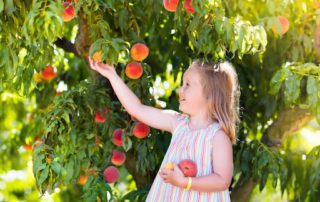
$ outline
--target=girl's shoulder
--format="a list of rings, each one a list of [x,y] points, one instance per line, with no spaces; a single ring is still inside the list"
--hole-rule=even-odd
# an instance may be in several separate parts
[[[172,134],[179,128],[185,124],[186,124],[188,117],[188,115],[183,113],[179,113],[179,111],[176,115],[176,118],[174,122],[173,127]]]

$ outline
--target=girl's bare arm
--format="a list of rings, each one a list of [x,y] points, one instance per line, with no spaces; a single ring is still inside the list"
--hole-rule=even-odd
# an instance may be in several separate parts
[[[109,65],[99,62],[95,62],[88,58],[90,65],[90,67],[101,74],[109,80],[111,84],[113,89],[117,96],[119,100],[127,112],[136,118],[140,121],[154,128],[167,131],[172,133],[173,124],[177,118],[178,112],[171,110],[163,110],[153,107],[148,106],[141,103],[139,99],[124,82],[118,75],[115,70],[113,65]]]

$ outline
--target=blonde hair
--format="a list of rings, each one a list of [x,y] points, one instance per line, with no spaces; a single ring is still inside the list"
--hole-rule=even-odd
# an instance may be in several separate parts
[[[188,68],[195,68],[200,74],[201,79],[203,88],[203,92],[206,97],[208,101],[209,116],[213,120],[217,121],[220,125],[223,130],[228,136],[233,144],[236,144],[236,139],[237,125],[240,121],[239,114],[239,104],[240,90],[238,82],[237,74],[230,62],[213,63],[207,62],[203,60],[195,60]]]

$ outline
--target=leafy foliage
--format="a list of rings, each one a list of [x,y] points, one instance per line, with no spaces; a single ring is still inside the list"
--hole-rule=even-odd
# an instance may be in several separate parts
[[[315,147],[309,153],[296,151],[293,147],[283,148],[269,148],[261,141],[261,137],[268,129],[270,125],[285,108],[295,106],[310,110],[320,124],[320,92],[318,60],[313,42],[319,16],[319,6],[312,0],[295,1],[265,0],[251,1],[224,1],[192,0],[196,14],[189,14],[183,7],[184,0],[180,1],[176,12],[168,12],[164,9],[162,0],[129,1],[121,0],[84,0],[72,1],[76,12],[76,18],[69,22],[64,22],[61,15],[64,11],[61,0],[0,0],[0,144],[0,172],[23,167],[19,161],[17,148],[33,143],[32,159],[34,176],[39,193],[43,194],[48,190],[51,194],[57,187],[69,189],[70,199],[81,198],[87,201],[145,200],[149,187],[139,185],[131,187],[128,193],[119,196],[118,182],[113,185],[106,184],[103,178],[103,170],[110,164],[111,154],[114,149],[119,149],[128,154],[132,154],[133,169],[127,165],[122,167],[137,180],[137,176],[150,181],[159,167],[171,137],[165,132],[152,129],[147,139],[139,140],[132,135],[132,127],[134,122],[121,105],[114,94],[108,81],[90,72],[85,59],[88,55],[93,56],[94,52],[101,51],[104,62],[115,64],[117,72],[145,105],[156,106],[160,100],[165,102],[168,108],[178,109],[176,89],[180,85],[182,73],[194,58],[202,57],[212,61],[229,60],[235,65],[238,74],[242,92],[241,101],[242,111],[237,143],[234,147],[235,165],[235,183],[239,181],[238,176],[242,176],[241,180],[251,178],[259,184],[260,192],[265,188],[266,182],[271,181],[275,189],[280,182],[282,195],[285,191],[291,199],[316,201],[319,194],[319,147]],[[137,42],[145,43],[150,51],[148,58],[142,62],[144,73],[140,80],[131,80],[124,75],[125,65],[133,60],[130,57],[130,47]],[[49,65],[54,66],[57,76],[49,81],[34,79]],[[123,128],[124,147],[118,148],[112,143],[113,131],[117,128]],[[279,32],[282,28],[277,16],[285,16],[290,23],[288,32],[284,34],[275,34],[273,28]],[[94,121],[96,112],[102,113],[106,106],[110,111],[107,122],[101,124]],[[93,169],[80,193],[75,185],[80,176],[88,173]],[[68,41],[72,45],[58,44],[59,40]],[[60,89],[63,85],[67,86],[65,90]],[[159,91],[164,91],[161,97]],[[122,178],[122,182],[128,181]]]

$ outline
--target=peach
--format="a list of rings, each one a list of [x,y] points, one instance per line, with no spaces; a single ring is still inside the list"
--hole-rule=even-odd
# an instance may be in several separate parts
[[[125,162],[126,158],[126,156],[124,152],[114,150],[112,154],[111,163],[113,163],[115,165],[120,166]]]
[[[125,75],[126,74],[128,78],[133,79],[138,79],[142,76],[143,72],[143,69],[140,63],[136,62],[129,62],[131,63],[127,64],[125,71]]]
[[[149,53],[149,50],[147,46],[145,44],[141,43],[137,43],[133,45],[130,51],[131,56],[133,60],[137,61],[141,61],[145,59],[145,57],[146,59]]]
[[[56,72],[55,72],[53,67],[51,66],[46,66],[46,68],[42,71],[41,76],[43,80],[49,81],[55,78],[56,76]]]
[[[41,74],[40,74],[36,72],[35,72],[33,76],[34,81],[37,83],[41,82],[42,81],[42,77]]]
[[[139,122],[136,122],[133,128],[133,135],[138,138],[141,139],[147,137],[150,131],[150,127],[147,125],[143,123],[138,121]]]
[[[76,13],[75,14],[75,9],[72,3],[68,1],[66,1],[63,3],[64,11],[62,14],[62,18],[64,22],[68,22],[70,21],[75,17]]]
[[[278,19],[281,25],[281,33],[282,35],[286,33],[289,29],[289,22],[287,18],[283,16],[279,16]],[[279,34],[276,26],[274,25],[272,28],[273,31],[275,35]]]
[[[174,164],[170,162],[168,164],[167,162],[164,166],[164,168],[171,170],[174,170]]]
[[[29,143],[24,145],[23,146],[26,151],[32,151],[33,148],[31,143]]]
[[[102,114],[98,111],[99,112],[96,112],[95,118],[95,122],[98,123],[104,123],[106,120],[107,119],[106,116],[109,112],[109,109],[106,107],[105,107]]]
[[[101,112],[96,112],[95,118],[95,122],[98,123],[104,123],[106,119],[99,113]]]
[[[81,185],[82,185],[86,184],[88,176],[86,175],[80,175],[78,183]]]
[[[93,60],[96,62],[102,62],[102,57],[101,59],[102,51],[101,50],[96,52],[93,54]]]
[[[195,177],[197,173],[197,166],[195,162],[191,160],[187,159],[183,160],[178,164],[178,166],[182,171],[185,177]]]
[[[106,168],[103,173],[105,181],[108,183],[112,183],[116,182],[119,178],[120,174],[118,169],[117,168],[113,166],[110,166]]]
[[[163,0],[163,3],[164,7],[167,11],[174,12],[175,12],[178,6],[179,2],[179,0]]]
[[[102,51],[100,50],[95,52],[94,52],[92,56],[93,61],[98,62],[102,62],[102,57],[101,59]],[[89,51],[90,52],[91,52],[92,46],[91,44]]]
[[[191,14],[194,14],[195,12],[195,10],[192,4],[192,0],[186,0],[184,4],[184,7],[187,12]]]
[[[114,130],[113,135],[113,142],[116,146],[121,147],[122,145],[122,129],[120,128],[118,128]]]

